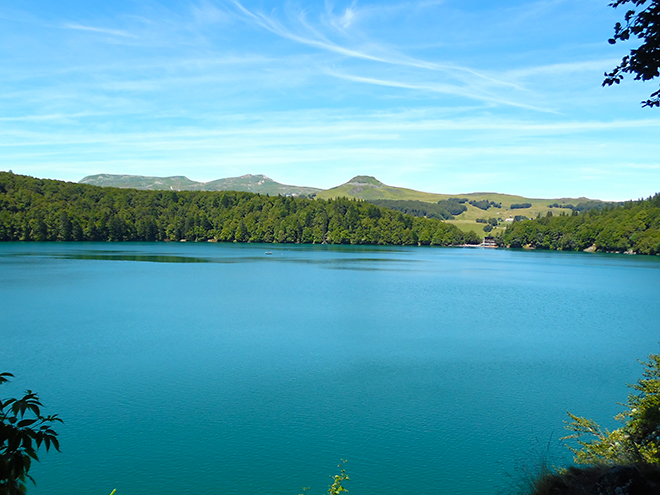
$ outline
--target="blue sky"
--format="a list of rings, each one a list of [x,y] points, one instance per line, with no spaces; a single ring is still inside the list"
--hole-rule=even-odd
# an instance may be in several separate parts
[[[40,177],[76,181],[89,174],[185,175],[198,182],[259,172],[283,183],[330,188],[358,174],[372,175],[388,184],[439,193],[490,191],[546,198],[583,196],[609,200],[639,198],[660,191],[660,110],[641,107],[640,102],[658,87],[656,82],[637,82],[628,76],[620,86],[601,88],[604,71],[611,70],[634,45],[606,43],[623,12],[610,8],[607,0],[550,0],[302,1],[298,2],[233,0],[157,1],[2,0],[0,8],[0,169]]]

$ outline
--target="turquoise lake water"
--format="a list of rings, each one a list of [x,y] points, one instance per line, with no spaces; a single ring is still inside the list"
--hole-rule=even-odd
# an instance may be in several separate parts
[[[62,452],[43,453],[31,472],[38,484],[27,491],[32,495],[107,495],[116,487],[117,495],[232,494],[299,494],[305,485],[310,495],[324,494],[341,458],[347,460],[350,495],[454,494],[463,495],[511,493],[523,469],[534,469],[543,455],[558,463],[571,460],[560,441],[567,410],[615,428],[614,416],[643,369],[637,361],[660,351],[660,257],[448,248],[357,247],[148,243],[120,244],[0,243],[0,371],[11,371],[17,378],[0,388],[1,398],[16,396],[28,388],[38,391],[48,414],[57,413],[66,421],[59,429]]]

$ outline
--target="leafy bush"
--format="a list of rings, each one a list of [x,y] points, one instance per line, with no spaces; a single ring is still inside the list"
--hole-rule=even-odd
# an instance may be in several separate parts
[[[346,473],[345,469],[344,469],[341,464],[337,466],[341,468],[340,474],[332,476],[333,482],[329,487],[328,491],[328,495],[339,495],[343,492],[349,491],[343,486],[343,481],[351,480]],[[342,464],[347,462],[344,460],[342,460]]]
[[[343,492],[348,492],[348,490],[343,486],[343,482],[350,480],[349,476],[346,473],[345,468],[342,466],[348,461],[342,459],[340,464],[337,467],[341,468],[340,474],[331,476],[333,483],[329,487],[327,491],[327,495],[339,495]],[[301,489],[305,492],[310,489],[308,487],[304,487]]]
[[[19,399],[12,398],[0,400],[0,495],[22,495],[26,493],[26,478],[35,483],[28,473],[33,459],[38,461],[37,451],[43,443],[47,451],[52,447],[59,451],[59,443],[57,439],[57,434],[51,427],[52,423],[63,421],[55,415],[43,417],[40,410],[43,406],[38,399],[37,394],[28,390],[23,398]],[[0,384],[7,382],[9,377],[13,377],[12,373],[0,373]]]
[[[440,207],[444,209],[454,216],[459,215],[467,210],[467,208],[464,204],[468,199],[453,198],[449,198],[451,199],[438,201],[437,203]]]
[[[562,439],[575,439],[580,447],[567,446],[574,454],[574,462],[587,466],[583,467],[572,466],[566,469],[550,468],[544,458],[539,468],[533,471],[525,470],[518,486],[520,495],[628,494],[651,494],[660,493],[660,355],[652,354],[644,365],[643,377],[635,384],[630,386],[634,391],[628,395],[627,409],[615,418],[623,423],[622,427],[612,431],[602,430],[596,422],[568,413],[571,419],[566,428],[573,433]]]
[[[501,208],[501,203],[496,203],[496,202],[485,199],[483,200],[471,200],[470,199],[469,204],[477,208],[484,210],[488,210],[490,207]]]
[[[575,463],[591,465],[640,463],[660,466],[660,355],[654,354],[649,356],[649,361],[644,363],[645,369],[643,376],[636,384],[630,386],[635,392],[629,393],[626,410],[614,418],[623,423],[623,427],[611,431],[602,429],[595,421],[568,413],[572,421],[566,427],[573,433],[564,439],[576,439],[580,448],[569,447],[574,454]],[[582,440],[586,435],[591,440]]]
[[[483,210],[487,210],[492,206],[490,201],[488,200],[478,200],[480,201],[475,200],[471,200],[470,202],[469,200],[469,204],[475,207]]]

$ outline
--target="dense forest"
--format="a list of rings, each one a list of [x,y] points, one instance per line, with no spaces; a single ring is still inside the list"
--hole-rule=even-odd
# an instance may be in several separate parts
[[[660,194],[656,194],[648,199],[623,203],[619,206],[606,207],[601,210],[591,209],[584,213],[574,210],[571,215],[548,216],[531,220],[518,221],[509,226],[498,240],[500,244],[509,247],[525,247],[542,249],[577,250],[593,249],[604,252],[623,252],[645,254],[660,254]]]
[[[453,214],[446,208],[438,204],[414,200],[395,200],[377,199],[375,200],[366,200],[370,203],[375,205],[418,217],[434,218],[441,219],[454,219]],[[458,203],[455,203],[462,208],[460,212],[464,211],[467,209]]]
[[[401,200],[371,199],[366,201],[372,204],[415,216],[419,217],[434,218],[449,220],[455,219],[454,215],[459,215],[468,210],[464,203],[468,202],[482,209],[490,208],[491,204],[495,205],[496,203],[487,200],[479,201],[470,201],[466,198],[450,198],[446,200],[441,200],[436,203],[432,203],[416,200]]]
[[[436,219],[415,217],[357,200],[342,199],[330,200],[316,200],[241,192],[145,191],[102,187],[22,176],[7,172],[0,172],[0,241],[198,241],[410,245],[441,245],[479,244],[480,240],[474,232],[465,234],[456,227]]]

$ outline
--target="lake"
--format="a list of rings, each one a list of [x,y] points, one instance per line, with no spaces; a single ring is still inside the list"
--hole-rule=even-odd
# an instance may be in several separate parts
[[[660,257],[459,248],[142,243],[5,243],[0,246],[0,371],[11,371],[17,378],[0,388],[0,398],[16,397],[28,388],[39,392],[47,414],[58,413],[66,422],[58,427],[62,452],[43,453],[30,471],[38,485],[27,490],[32,495],[108,495],[185,494],[288,495],[325,493],[340,460],[345,458],[350,493],[388,495],[446,493],[470,495],[510,493],[523,472],[536,469],[544,457],[557,464],[571,460],[561,441],[567,411],[594,419],[609,428],[618,426],[613,418],[643,369],[637,361],[659,351]]]

